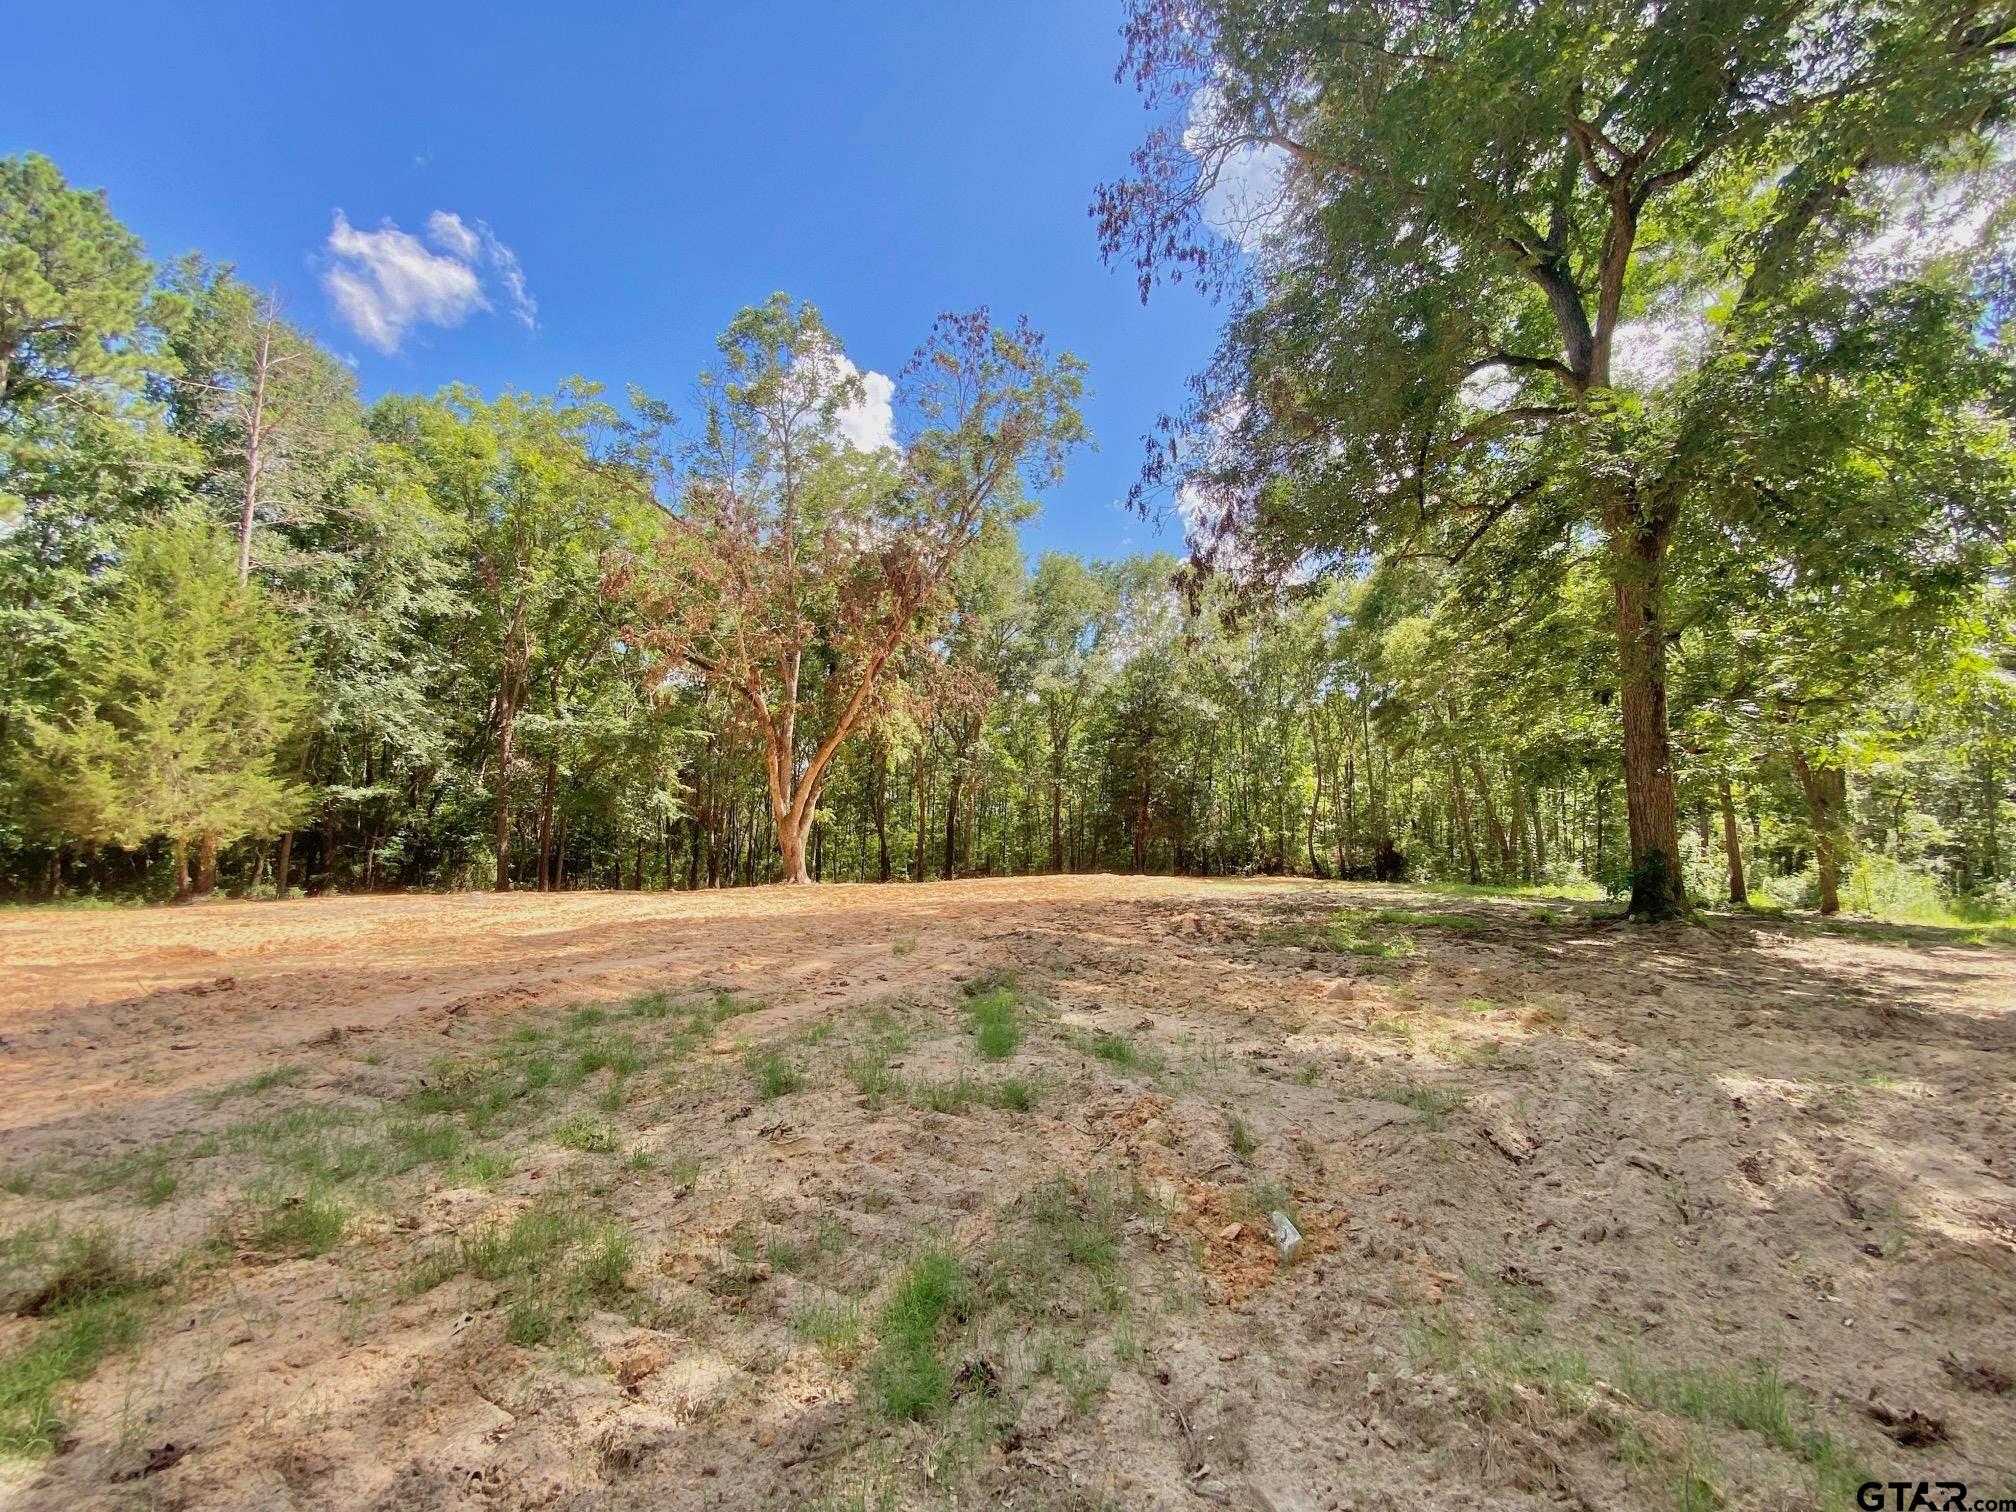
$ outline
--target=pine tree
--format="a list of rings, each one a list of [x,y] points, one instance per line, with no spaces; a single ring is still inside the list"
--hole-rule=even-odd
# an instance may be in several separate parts
[[[270,836],[299,818],[304,792],[276,772],[275,754],[306,708],[306,675],[287,624],[255,584],[239,582],[232,545],[202,514],[186,507],[134,531],[123,545],[118,579],[102,612],[79,640],[72,706],[57,720],[35,720],[30,734],[38,759],[30,769],[31,796],[45,828],[64,838],[131,848],[162,836],[173,846],[178,897],[190,894],[189,848],[199,851],[195,891],[210,889],[218,848],[247,835]]]
[[[0,160],[0,419],[44,403],[60,392],[88,385],[132,386],[142,369],[133,335],[138,324],[151,272],[136,238],[109,212],[103,193],[72,189],[48,158],[30,154]]]

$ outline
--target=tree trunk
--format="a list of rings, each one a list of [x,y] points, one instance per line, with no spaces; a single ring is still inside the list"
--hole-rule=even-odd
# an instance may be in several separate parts
[[[1724,848],[1726,853],[1728,876],[1728,900],[1732,905],[1747,906],[1747,889],[1739,831],[1729,780],[1724,776],[1718,783],[1718,791]]]
[[[1476,781],[1487,830],[1491,837],[1493,848],[1498,858],[1499,876],[1504,877],[1513,871],[1515,862],[1505,827],[1499,816],[1491,791],[1491,784],[1480,757],[1473,754],[1470,760],[1471,772]]]
[[[1065,870],[1062,816],[1063,761],[1061,751],[1053,738],[1052,745],[1050,790],[1051,794],[1050,818],[1051,836],[1051,849],[1050,870],[1056,874]]]
[[[1678,507],[1665,501],[1642,511],[1636,496],[1625,492],[1605,507],[1619,655],[1623,756],[1632,875],[1630,918],[1656,922],[1683,915],[1686,901],[1677,834],[1677,813],[1669,736],[1666,682],[1666,631],[1664,619],[1664,559]]]
[[[1792,760],[1805,797],[1813,834],[1819,890],[1819,911],[1826,916],[1837,912],[1840,906],[1838,892],[1840,867],[1846,851],[1844,828],[1846,797],[1846,777],[1840,768],[1828,765],[1813,766],[1803,751],[1795,751]]]
[[[777,840],[780,856],[780,880],[788,885],[811,885],[812,879],[808,870],[806,856],[812,806],[807,805],[805,826],[801,827],[792,824],[788,814],[777,816]]]
[[[292,830],[287,830],[280,838],[275,867],[275,899],[284,900],[288,895],[291,870],[291,855],[294,836]]]
[[[194,891],[197,896],[207,897],[213,893],[216,880],[217,850],[217,838],[214,833],[206,832],[199,838],[197,865],[194,883]]]
[[[1320,874],[1317,844],[1318,820],[1325,788],[1325,773],[1319,716],[1312,696],[1310,703],[1310,727],[1315,783],[1308,813],[1307,830],[1307,852],[1312,876]]]
[[[870,806],[877,839],[878,871],[880,881],[886,883],[892,879],[892,864],[887,835],[888,779],[888,756],[886,746],[878,738],[871,764]]]
[[[1459,835],[1467,863],[1469,880],[1474,885],[1481,881],[1478,852],[1472,825],[1468,800],[1464,787],[1459,759],[1453,752],[1450,757],[1452,792]]]
[[[187,900],[190,895],[191,884],[189,871],[186,840],[178,835],[172,840],[172,853],[176,879],[176,888],[175,897],[177,901]]]
[[[510,770],[513,753],[513,711],[507,701],[500,711],[497,757],[495,813],[496,843],[496,868],[495,891],[506,892],[511,888],[509,865],[512,820],[510,784]]]
[[[265,401],[267,380],[271,365],[272,320],[270,306],[262,326],[259,352],[255,367],[254,386],[248,417],[242,507],[239,536],[238,580],[243,585],[248,579],[262,465],[262,449],[265,438]]]
[[[553,858],[555,798],[556,794],[557,758],[549,756],[544,775],[539,830],[537,891],[548,891]]]
[[[945,813],[944,847],[941,877],[950,881],[955,876],[961,791],[960,787],[959,756],[955,750],[951,768]]]

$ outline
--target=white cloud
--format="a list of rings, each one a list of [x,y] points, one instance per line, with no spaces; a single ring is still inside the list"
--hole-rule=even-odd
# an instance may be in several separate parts
[[[474,263],[480,254],[481,243],[476,233],[466,226],[458,214],[438,209],[428,217],[428,239],[443,250],[465,263]]]
[[[536,329],[537,302],[530,294],[519,262],[514,252],[494,236],[486,223],[478,222],[478,230],[482,238],[485,254],[503,289],[513,315],[528,330]]]
[[[339,313],[361,339],[384,354],[396,352],[413,326],[426,324],[449,328],[460,325],[473,311],[492,309],[481,274],[486,268],[494,277],[512,314],[528,329],[536,327],[536,301],[530,295],[517,257],[481,220],[470,224],[454,213],[436,209],[427,220],[427,239],[436,251],[387,219],[377,230],[358,231],[339,208],[325,246],[332,259],[323,283]]]
[[[842,442],[853,450],[863,452],[896,451],[893,409],[894,379],[874,370],[862,370],[843,354],[828,347],[823,353],[823,367],[830,381],[835,383],[858,378],[861,386],[861,397],[838,409],[835,418],[835,427]]]
[[[895,450],[893,407],[894,382],[892,378],[880,372],[869,370],[861,373],[863,392],[859,400],[843,408],[836,418],[837,427],[844,442],[857,451]],[[843,356],[839,361],[853,368]]]
[[[1221,98],[1214,85],[1199,89],[1192,97],[1182,145],[1212,174],[1203,196],[1202,211],[1206,224],[1250,253],[1256,251],[1287,224],[1289,205],[1286,193],[1289,161],[1285,152],[1275,146],[1248,143],[1227,148],[1218,143],[1234,127],[1220,121]]]
[[[485,307],[477,273],[463,260],[430,252],[418,239],[387,222],[377,231],[358,231],[338,209],[326,246],[335,259],[325,278],[325,286],[341,314],[363,340],[383,352],[396,351],[410,326],[422,322],[444,326],[458,325],[474,309]]]

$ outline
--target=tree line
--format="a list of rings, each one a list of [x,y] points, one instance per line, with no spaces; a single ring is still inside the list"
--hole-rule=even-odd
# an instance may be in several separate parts
[[[326,892],[420,887],[655,888],[1121,870],[1597,884],[1656,918],[1698,899],[2009,912],[2016,689],[2008,632],[2016,395],[2001,326],[2010,302],[2006,26],[1914,6],[1831,31],[1807,11],[1547,8],[1461,18],[1388,5],[1139,4],[1128,22],[1129,64],[1153,105],[1176,110],[1094,205],[1109,255],[1215,287],[1232,303],[1222,349],[1152,442],[1139,502],[1174,497],[1190,554],[1025,559],[1017,529],[1084,440],[1082,364],[983,311],[939,320],[898,382],[899,434],[864,447],[841,425],[863,382],[816,310],[779,294],[735,317],[687,412],[576,380],[549,396],[447,391],[362,403],[350,371],[232,268],[191,257],[157,268],[106,202],[32,155],[0,163],[0,873],[17,896]],[[1219,187],[1258,162],[1267,202],[1228,238]]]

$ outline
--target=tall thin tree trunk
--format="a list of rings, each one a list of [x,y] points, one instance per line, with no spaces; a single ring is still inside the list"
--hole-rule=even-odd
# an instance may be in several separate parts
[[[1315,783],[1308,813],[1307,830],[1307,852],[1312,876],[1320,873],[1317,845],[1318,820],[1325,786],[1325,770],[1319,716],[1313,696],[1310,701],[1310,727]]]
[[[1739,829],[1729,781],[1725,775],[1718,782],[1718,792],[1723,840],[1727,860],[1728,900],[1732,905],[1747,906],[1747,888]]]
[[[1845,832],[1846,776],[1838,766],[1811,764],[1803,750],[1795,750],[1792,761],[1806,800],[1814,842],[1820,913],[1828,916],[1840,910],[1838,891],[1840,868],[1847,849]]]
[[[1051,755],[1050,810],[1051,845],[1050,868],[1053,873],[1061,873],[1065,867],[1062,814],[1063,767],[1062,752],[1053,735]]]
[[[1464,788],[1460,759],[1452,752],[1450,759],[1452,791],[1457,827],[1467,864],[1469,880],[1473,885],[1482,881],[1468,798]]]
[[[1672,918],[1685,912],[1686,900],[1680,857],[1667,702],[1666,629],[1664,618],[1664,562],[1678,506],[1665,499],[1647,506],[1633,493],[1621,492],[1606,506],[1604,522],[1608,533],[1619,657],[1624,774],[1632,870],[1631,917],[1648,922]]]
[[[544,773],[539,824],[537,891],[547,891],[553,855],[555,798],[556,794],[557,758],[549,756]]]
[[[247,430],[243,495],[239,539],[238,578],[241,584],[248,580],[265,436],[266,387],[270,367],[273,313],[269,305],[262,325]]]
[[[513,749],[515,712],[506,693],[500,696],[500,716],[498,738],[495,809],[496,870],[495,891],[506,892],[512,887],[509,866],[512,832],[510,777]]]
[[[944,844],[941,877],[949,881],[955,876],[961,793],[959,758],[955,750],[952,762],[945,811]]]
[[[892,865],[887,835],[888,781],[888,754],[886,745],[878,739],[874,749],[871,764],[870,806],[877,839],[878,879],[887,884],[892,878]]]

